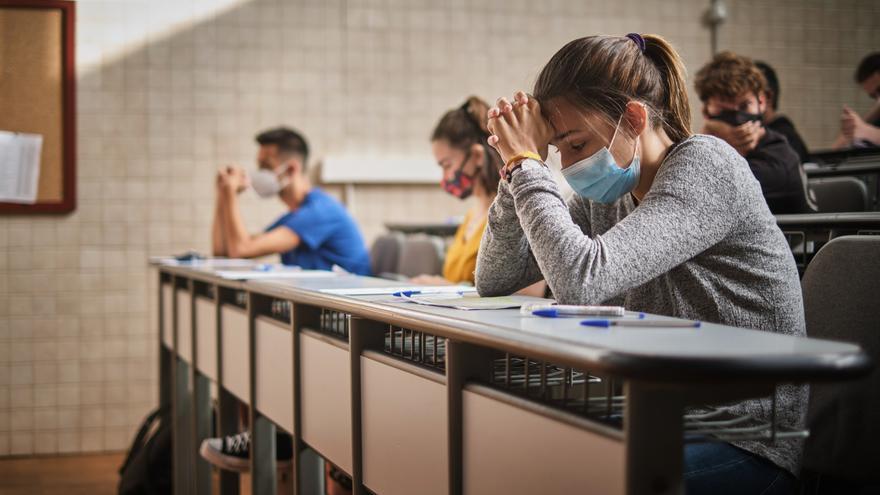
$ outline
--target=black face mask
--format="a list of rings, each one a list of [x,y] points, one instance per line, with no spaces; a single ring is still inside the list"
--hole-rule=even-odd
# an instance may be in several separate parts
[[[731,126],[735,127],[752,121],[756,121],[760,122],[764,119],[762,114],[753,114],[745,111],[737,110],[723,110],[717,114],[708,116],[709,119],[716,120],[726,123]]]

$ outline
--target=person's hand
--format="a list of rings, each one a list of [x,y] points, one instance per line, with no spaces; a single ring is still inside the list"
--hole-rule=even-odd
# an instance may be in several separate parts
[[[868,126],[858,113],[848,107],[844,106],[841,116],[841,132],[845,140],[851,144],[858,140],[865,139],[865,132]]]
[[[757,121],[752,121],[733,128],[733,139],[732,146],[743,156],[745,156],[755,149],[760,141],[767,132],[761,123]]]
[[[218,172],[216,181],[218,188],[228,190],[237,194],[240,193],[249,187],[249,178],[246,172],[241,167],[230,165],[221,168]]]
[[[552,136],[551,126],[543,116],[538,102],[521,91],[515,94],[513,105],[503,97],[498,99],[495,106],[488,111],[488,129],[492,133],[488,139],[488,144],[494,147],[499,153],[505,164],[518,153],[529,152],[538,154],[542,160],[546,160],[550,140]]]
[[[704,122],[702,133],[715,136],[725,141],[737,150],[740,155],[745,156],[756,148],[759,142],[767,132],[760,122],[756,121],[747,122],[738,126],[732,126],[724,122],[712,119],[708,119]]]

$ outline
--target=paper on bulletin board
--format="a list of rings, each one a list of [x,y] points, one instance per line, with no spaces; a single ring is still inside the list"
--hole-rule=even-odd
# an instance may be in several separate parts
[[[0,131],[0,201],[13,203],[34,204],[37,200],[40,166],[40,161],[43,139],[42,135],[12,132]]]

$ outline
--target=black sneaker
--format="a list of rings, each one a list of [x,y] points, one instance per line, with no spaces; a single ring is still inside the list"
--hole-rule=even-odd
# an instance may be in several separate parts
[[[249,472],[249,463],[251,436],[249,430],[233,435],[220,438],[210,438],[203,441],[200,448],[200,455],[212,464],[221,469],[242,472]],[[276,436],[276,469],[285,470],[291,468],[292,450],[292,436],[278,432]]]

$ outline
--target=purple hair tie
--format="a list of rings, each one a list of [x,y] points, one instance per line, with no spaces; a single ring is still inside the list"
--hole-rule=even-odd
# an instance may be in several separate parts
[[[630,39],[637,44],[641,52],[645,52],[646,48],[646,44],[644,38],[640,34],[636,33],[630,33],[625,36]]]

